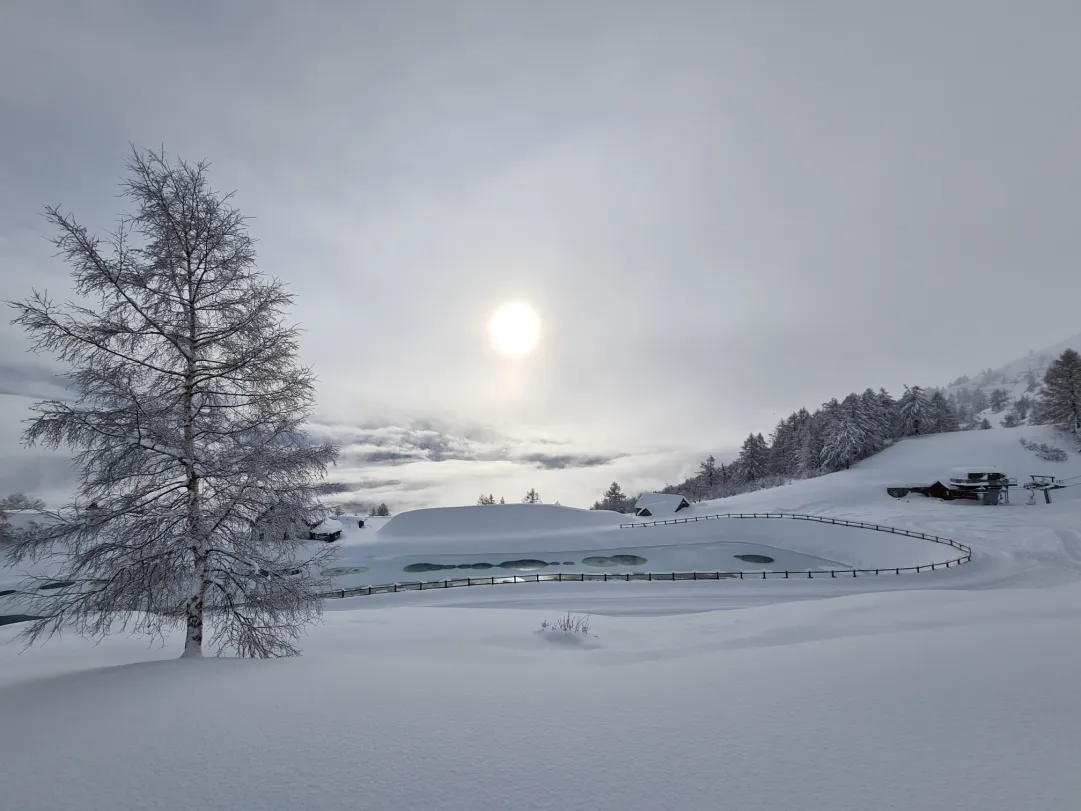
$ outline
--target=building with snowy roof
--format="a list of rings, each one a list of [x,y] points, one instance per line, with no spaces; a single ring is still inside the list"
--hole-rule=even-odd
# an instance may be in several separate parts
[[[662,517],[675,514],[681,510],[688,508],[690,504],[686,498],[679,494],[655,493],[645,493],[635,503],[635,515],[639,517]]]

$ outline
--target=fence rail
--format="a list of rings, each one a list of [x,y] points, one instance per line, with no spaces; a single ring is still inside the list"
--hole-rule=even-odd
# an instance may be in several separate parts
[[[647,572],[613,573],[540,573],[529,575],[502,575],[480,578],[466,578],[407,582],[339,589],[324,594],[324,598],[335,598],[462,587],[519,583],[562,582],[625,582],[638,581],[661,582],[710,580],[825,579],[915,573],[954,568],[972,560],[972,549],[966,545],[950,539],[925,533],[868,523],[793,513],[731,513],[620,524],[621,529],[648,526],[660,526],[723,519],[778,519],[801,520],[833,525],[866,529],[920,539],[953,547],[963,553],[959,557],[942,562],[905,567],[885,567],[862,569],[784,570],[651,573]]]

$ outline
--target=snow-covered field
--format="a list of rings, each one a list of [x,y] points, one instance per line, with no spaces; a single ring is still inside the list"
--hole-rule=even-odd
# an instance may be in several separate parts
[[[522,584],[380,595],[328,601],[325,622],[311,630],[299,660],[177,660],[179,641],[149,648],[144,640],[113,636],[98,645],[69,637],[23,652],[18,645],[0,645],[0,796],[3,808],[80,809],[445,809],[449,811],[580,809],[794,809],[822,811],[849,809],[1075,809],[1081,806],[1081,772],[1074,763],[1081,713],[1073,685],[1081,655],[1081,486],[1053,492],[1053,503],[1029,505],[1019,489],[1008,507],[888,497],[885,486],[940,479],[954,466],[992,464],[1022,480],[1039,473],[1081,478],[1081,457],[1048,464],[1020,446],[1019,437],[1054,442],[1048,429],[1028,427],[912,438],[846,472],[693,507],[679,515],[792,511],[888,525],[953,538],[974,548],[974,561],[959,568],[912,575],[805,580]],[[795,521],[711,521],[679,526],[618,529],[625,517],[542,510],[514,507],[407,515],[360,529],[346,518],[338,565],[388,575],[412,561],[500,563],[505,556],[581,562],[591,555],[636,554],[653,564],[698,563],[746,545],[854,566],[928,563],[955,550],[913,539]],[[590,614],[588,635],[539,629],[568,610]]]

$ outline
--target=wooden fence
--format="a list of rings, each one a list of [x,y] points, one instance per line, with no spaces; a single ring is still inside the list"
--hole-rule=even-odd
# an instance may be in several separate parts
[[[342,589],[325,593],[324,597],[333,598],[487,585],[550,582],[625,582],[638,581],[661,582],[709,580],[821,579],[914,573],[954,568],[972,560],[971,548],[954,540],[924,533],[874,524],[817,516],[789,513],[732,513],[620,524],[621,529],[678,524],[724,519],[788,519],[865,529],[910,537],[950,546],[962,552],[961,556],[942,562],[905,567],[887,567],[861,569],[811,570],[800,571],[784,570],[650,573],[646,572],[612,573],[541,573],[526,575],[498,575],[480,578],[465,578],[395,583]]]

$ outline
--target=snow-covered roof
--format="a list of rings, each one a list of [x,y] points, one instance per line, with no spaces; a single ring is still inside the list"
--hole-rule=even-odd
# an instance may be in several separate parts
[[[338,521],[332,518],[326,518],[312,530],[312,531],[323,533],[336,532],[340,532],[344,530],[343,525]]]
[[[689,502],[682,494],[652,493],[646,493],[639,497],[635,505],[636,514],[646,508],[651,516],[673,514],[682,506],[689,506]]]
[[[976,474],[997,473],[1001,472],[997,465],[984,465],[980,466],[967,466],[955,467],[951,469],[951,475],[958,476],[966,476],[970,474]]]

